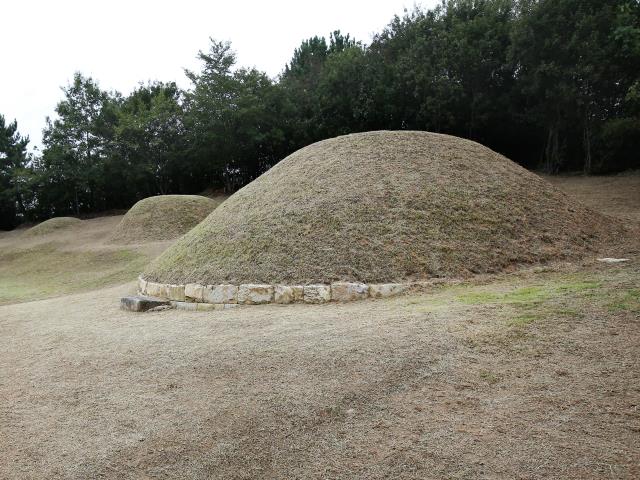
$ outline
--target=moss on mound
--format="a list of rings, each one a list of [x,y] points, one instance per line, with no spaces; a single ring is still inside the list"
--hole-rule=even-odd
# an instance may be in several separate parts
[[[579,255],[596,247],[600,241],[622,233],[621,225],[578,204],[543,179],[480,144],[455,137],[423,132],[379,132],[348,135],[315,143],[292,154],[229,199],[146,268],[146,279],[168,283],[200,282],[206,284],[256,282],[292,284],[337,281],[385,282],[500,271],[514,265]]]
[[[45,221],[25,231],[24,235],[30,237],[38,237],[54,233],[80,224],[82,220],[72,217],[56,217]]]
[[[136,203],[125,215],[114,231],[110,239],[111,243],[126,244],[141,243],[174,239],[186,233],[205,218],[220,204],[222,200],[214,200],[206,197],[193,195],[165,195],[146,198]]]

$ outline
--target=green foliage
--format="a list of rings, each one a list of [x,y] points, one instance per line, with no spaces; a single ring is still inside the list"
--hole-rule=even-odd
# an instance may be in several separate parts
[[[21,136],[18,131],[16,121],[6,125],[4,116],[0,115],[0,229],[9,229],[15,227],[25,213],[29,179],[28,158],[26,151],[29,139]]]
[[[554,171],[612,172],[640,166],[640,3],[636,0],[444,0],[432,10],[417,9],[395,18],[367,46],[336,30],[327,38],[315,36],[302,42],[277,80],[255,69],[238,68],[231,44],[212,40],[208,50],[198,54],[200,70],[185,72],[192,86],[184,92],[173,83],[155,82],[140,86],[127,96],[101,90],[95,80],[76,74],[56,109],[57,119],[47,122],[42,155],[28,160],[25,140],[17,134],[15,124],[1,125],[0,228],[10,228],[22,220],[129,207],[141,198],[158,194],[188,194],[221,187],[230,193],[245,185],[293,151],[318,140],[357,131],[412,129],[447,133],[476,140],[528,167]]]
[[[615,0],[541,0],[520,2],[522,11],[513,31],[512,60],[517,66],[518,78],[522,90],[531,105],[530,114],[546,134],[542,166],[548,171],[553,173],[567,167],[582,167],[587,174],[596,169],[612,169],[603,162],[615,162],[607,152],[612,136],[602,137],[603,128],[609,120],[626,116],[625,99],[632,85],[640,75],[640,37],[638,33],[640,14],[638,2]],[[581,164],[570,163],[572,158],[583,159]]]
[[[108,159],[108,152],[112,145],[116,117],[117,97],[101,90],[95,81],[76,73],[72,84],[63,89],[65,98],[56,107],[57,119],[53,120],[48,119],[43,138],[44,148],[42,157],[36,164],[40,187],[39,202],[40,215],[44,217],[100,210],[106,208],[105,192],[109,187],[110,178],[105,175],[105,165]]]
[[[189,183],[189,179],[184,177],[189,173],[181,168],[187,141],[184,120],[183,94],[174,83],[165,84],[157,82],[144,86],[140,86],[121,102],[117,111],[117,121],[114,131],[114,147],[110,153],[107,175],[120,185],[113,189],[113,194],[119,196],[111,199],[111,204],[128,206],[132,201],[158,193],[165,194],[180,189],[182,185]]]
[[[186,93],[186,122],[188,133],[189,151],[193,164],[207,184],[224,185],[226,191],[234,191],[253,179],[278,161],[288,150],[282,148],[285,137],[284,128],[283,103],[280,90],[265,74],[254,69],[241,68],[234,71],[235,57],[228,43],[217,42],[212,39],[209,53],[198,53],[203,66],[200,73],[186,72],[193,85],[192,89]]]

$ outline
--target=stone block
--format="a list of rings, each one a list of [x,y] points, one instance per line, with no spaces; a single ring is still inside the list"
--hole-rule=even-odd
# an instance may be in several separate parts
[[[273,302],[274,296],[274,285],[258,284],[241,284],[238,290],[237,302],[243,304],[261,304]]]
[[[139,294],[144,295],[146,294],[146,286],[147,282],[141,277],[142,276],[138,277],[138,290]]]
[[[179,301],[185,301],[185,285],[166,285],[165,287],[168,300]]]
[[[157,307],[163,306],[167,306],[171,303],[166,300],[158,298],[143,296],[130,296],[121,298],[121,308],[125,310],[137,312],[144,312]]]
[[[276,285],[274,289],[274,299],[275,303],[282,304],[288,304],[294,302],[294,292],[292,287],[283,285]]]
[[[179,310],[184,310],[193,311],[197,310],[199,304],[198,303],[179,301],[172,301],[171,304],[175,308]]]
[[[216,310],[219,305],[207,303],[196,303],[196,310],[199,311],[211,311]]]
[[[185,285],[185,299],[188,301],[203,302],[203,296],[204,286],[199,284],[194,283],[190,283]]]
[[[145,291],[146,295],[154,297],[163,298],[168,298],[165,284],[158,283],[154,282],[147,282]]]
[[[369,291],[370,297],[375,298],[383,298],[398,295],[404,292],[408,289],[408,286],[404,284],[394,283],[389,283],[385,284],[369,284]]]
[[[291,286],[292,292],[293,292],[294,302],[303,302],[304,300],[304,287],[300,285],[295,285],[297,286]]]
[[[209,303],[217,303],[221,304],[226,303],[236,303],[238,300],[238,287],[234,285],[224,284],[220,285],[208,285],[203,290],[203,301]]]
[[[362,283],[340,282],[331,283],[331,300],[341,302],[345,302],[366,299],[369,294],[369,289],[368,285]]]
[[[324,303],[330,301],[331,297],[331,289],[329,285],[319,284],[313,285],[305,285],[303,291],[303,297],[305,303]]]

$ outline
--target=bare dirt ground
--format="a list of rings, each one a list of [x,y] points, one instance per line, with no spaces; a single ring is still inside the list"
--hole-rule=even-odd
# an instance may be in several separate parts
[[[209,313],[170,311],[138,315],[118,310],[118,297],[134,289],[133,283],[33,302],[0,306],[0,478],[280,478],[435,478],[640,478],[640,243],[611,247],[632,261],[609,266],[590,259],[578,264],[559,264],[447,286],[394,299],[338,305],[261,306]],[[587,187],[603,210],[619,191],[599,192],[597,179]],[[635,206],[629,206],[624,213],[634,215]]]

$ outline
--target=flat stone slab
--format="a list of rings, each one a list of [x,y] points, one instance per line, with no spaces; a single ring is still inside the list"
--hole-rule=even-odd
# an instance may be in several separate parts
[[[604,263],[614,264],[617,263],[622,263],[630,261],[630,259],[624,258],[598,258],[597,260]]]
[[[169,306],[170,304],[169,300],[164,300],[160,298],[144,296],[129,296],[121,298],[121,309],[136,312],[144,312],[157,307],[164,306]]]
[[[292,287],[283,285],[276,285],[274,291],[274,302],[280,304],[288,304],[294,302],[294,291]]]
[[[198,309],[198,303],[189,302],[177,301],[173,301],[172,300],[171,305],[178,310],[182,310],[195,311]]]
[[[204,285],[191,283],[185,285],[185,295],[186,299],[190,299],[199,302],[203,302]]]
[[[178,301],[172,301],[171,303],[172,307],[178,310],[195,311],[204,312],[226,310],[240,306],[237,304],[225,304],[219,303],[215,304],[209,303],[182,302]]]

